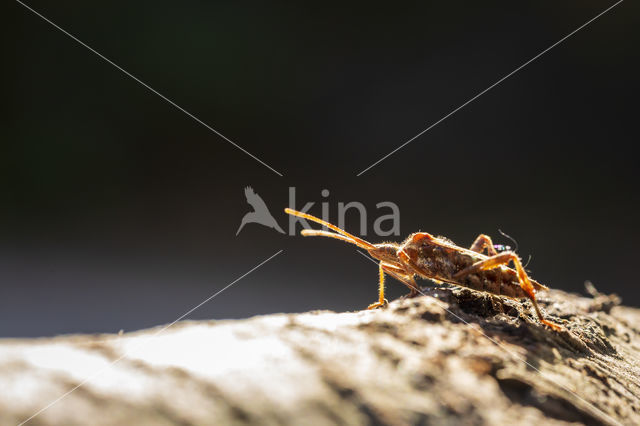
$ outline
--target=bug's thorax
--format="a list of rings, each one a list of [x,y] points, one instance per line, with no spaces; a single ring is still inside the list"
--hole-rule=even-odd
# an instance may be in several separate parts
[[[453,281],[453,275],[478,261],[486,259],[484,255],[464,249],[456,246],[452,243],[443,240],[426,233],[415,233],[408,238],[400,249],[404,254],[415,273],[424,277],[437,279],[449,282]]]

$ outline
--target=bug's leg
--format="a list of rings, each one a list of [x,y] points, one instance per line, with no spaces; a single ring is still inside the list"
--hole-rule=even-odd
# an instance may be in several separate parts
[[[379,298],[378,302],[373,303],[369,305],[367,309],[374,309],[388,304],[388,301],[384,298],[385,286],[385,280],[383,262],[380,262],[379,267]]]
[[[485,248],[489,256],[493,256],[498,254],[493,244],[492,239],[488,236],[484,234],[480,234],[476,239],[472,245],[471,244],[470,250],[475,252],[482,253]]]
[[[379,267],[379,301],[369,305],[368,309],[373,309],[388,304],[388,301],[384,297],[385,285],[384,287],[385,279],[384,274],[386,273],[409,287],[412,292],[408,295],[411,297],[416,296],[419,292],[419,288],[412,275],[407,274],[402,268],[392,264],[383,262],[380,262]]]
[[[419,288],[412,274],[408,274],[404,269],[398,266],[391,264],[385,263],[381,265],[385,272],[404,284],[409,287],[410,291],[409,297],[413,297],[419,295]]]
[[[515,265],[520,285],[532,303],[540,322],[548,326],[557,332],[563,329],[563,328],[545,319],[542,314],[536,300],[534,287],[525,271],[519,258],[514,252],[504,252],[481,261],[477,262],[471,266],[455,274],[454,278],[459,279],[471,273],[497,268],[502,265],[507,265],[510,261]]]

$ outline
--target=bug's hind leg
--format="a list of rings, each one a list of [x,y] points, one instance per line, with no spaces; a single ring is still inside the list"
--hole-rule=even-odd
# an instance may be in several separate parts
[[[484,234],[480,234],[476,239],[472,245],[470,246],[470,250],[475,252],[482,253],[485,248],[489,256],[493,256],[498,254],[493,244],[492,239],[488,236]]]
[[[538,305],[536,300],[534,287],[526,272],[523,267],[519,257],[513,252],[504,252],[493,256],[485,260],[480,261],[454,275],[454,278],[459,279],[471,273],[497,268],[502,265],[506,265],[510,262],[514,263],[520,286],[532,303],[540,322],[548,326],[557,332],[563,329],[563,328],[545,319]]]

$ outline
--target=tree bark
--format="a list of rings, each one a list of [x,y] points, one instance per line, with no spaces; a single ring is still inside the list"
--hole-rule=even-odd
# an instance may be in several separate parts
[[[605,296],[592,291],[594,297],[582,297],[560,291],[540,293],[540,301],[550,320],[563,325],[567,331],[555,332],[540,324],[531,313],[530,304],[455,287],[423,288],[424,296],[396,300],[383,309],[341,313],[318,311],[296,314],[277,314],[232,321],[183,321],[172,326],[114,335],[76,335],[51,338],[0,340],[0,425],[19,424],[67,392],[72,391],[28,421],[33,425],[112,425],[263,424],[270,425],[451,424],[530,425],[581,423],[591,425],[640,424],[640,310],[619,305],[616,296]]]

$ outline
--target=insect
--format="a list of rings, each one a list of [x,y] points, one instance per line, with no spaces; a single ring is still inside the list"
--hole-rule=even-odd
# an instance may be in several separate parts
[[[301,231],[302,236],[322,236],[336,239],[353,244],[367,251],[371,256],[379,261],[379,300],[369,305],[368,309],[378,308],[388,303],[384,296],[386,274],[405,284],[410,290],[410,297],[419,294],[419,288],[415,280],[416,276],[439,282],[443,282],[493,294],[518,299],[530,298],[540,322],[559,332],[563,328],[545,319],[536,301],[536,291],[549,289],[528,276],[519,258],[514,251],[508,250],[498,253],[490,237],[480,234],[469,249],[463,248],[442,237],[435,237],[425,232],[412,233],[402,244],[392,243],[372,244],[347,232],[336,226],[309,214],[286,208],[285,213],[306,219],[327,227],[335,232],[307,229]],[[515,268],[507,267],[512,262]]]

